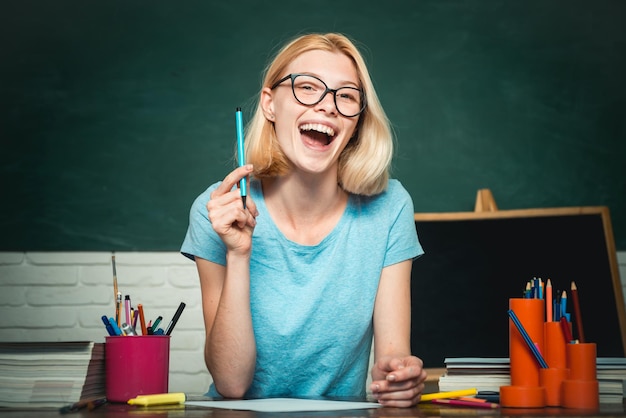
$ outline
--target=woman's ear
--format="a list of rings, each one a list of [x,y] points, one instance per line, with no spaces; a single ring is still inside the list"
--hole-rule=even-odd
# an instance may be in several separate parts
[[[275,118],[274,109],[273,97],[273,93],[268,87],[262,89],[261,96],[261,106],[265,117],[269,122],[274,122]]]

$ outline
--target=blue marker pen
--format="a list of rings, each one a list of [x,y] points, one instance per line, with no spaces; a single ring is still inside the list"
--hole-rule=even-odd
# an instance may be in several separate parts
[[[244,142],[244,135],[242,113],[241,108],[237,106],[236,111],[236,122],[237,144],[238,164],[240,167],[245,165]],[[245,177],[241,179],[239,186],[244,209],[246,208],[247,186]]]
[[[117,322],[113,317],[109,318],[109,322],[115,334],[114,335],[118,336],[123,335],[121,329],[118,327]]]
[[[106,315],[103,315],[101,318],[106,328],[109,335],[110,336],[114,336],[116,335],[115,332],[110,323],[109,320]]]

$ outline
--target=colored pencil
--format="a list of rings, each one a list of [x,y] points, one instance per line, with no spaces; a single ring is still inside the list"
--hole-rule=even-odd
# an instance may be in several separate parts
[[[145,321],[145,317],[144,313],[143,306],[142,304],[138,304],[137,309],[138,307],[138,312],[142,335],[148,335],[147,327]]]
[[[443,404],[453,406],[458,406],[475,408],[479,408],[494,409],[499,407],[499,404],[488,402],[479,402],[457,399],[433,399],[430,403],[437,404]]]
[[[577,286],[573,280],[571,283],[571,294],[573,302],[574,313],[578,339],[580,343],[585,343],[585,338],[583,329],[583,325],[581,313],[579,300]]]
[[[487,400],[485,399],[474,397],[469,397],[463,396],[465,397],[460,397],[455,399],[461,400],[473,402],[487,402]]]
[[[114,295],[114,300],[116,299],[118,290],[118,286],[116,270],[116,266],[115,255],[112,255],[112,265],[113,275]]]
[[[573,340],[573,336],[572,336],[570,327],[569,323],[566,318],[566,317],[562,316],[560,319],[561,326],[562,328],[563,334],[567,343],[571,343]]]
[[[545,290],[546,312],[546,321],[548,322],[552,322],[553,320],[553,310],[552,291],[552,287],[551,280],[547,279]]]
[[[117,297],[119,291],[118,288],[118,284],[116,270],[116,266],[115,255],[112,255],[112,263],[113,277],[114,293],[115,313],[116,321],[118,322],[118,326],[120,325],[120,321],[119,316],[120,315]]]
[[[569,320],[567,310],[567,296],[566,291],[563,291],[561,295],[560,304],[560,308],[561,312],[560,317],[564,317],[568,320]]]

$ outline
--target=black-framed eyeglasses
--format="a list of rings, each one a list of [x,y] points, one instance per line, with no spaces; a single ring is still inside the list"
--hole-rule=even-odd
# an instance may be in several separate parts
[[[366,97],[363,90],[355,87],[341,87],[337,89],[331,89],[319,78],[311,75],[305,74],[292,73],[284,77],[272,85],[270,89],[275,89],[278,85],[291,78],[291,85],[293,94],[296,100],[300,103],[307,106],[312,106],[320,103],[330,91],[333,95],[334,102],[337,110],[340,114],[346,117],[354,117],[359,115],[366,107]]]

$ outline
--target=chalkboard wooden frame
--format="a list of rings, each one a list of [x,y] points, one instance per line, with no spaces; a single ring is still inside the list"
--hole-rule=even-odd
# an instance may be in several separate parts
[[[626,315],[608,206],[594,206],[508,210],[498,210],[493,200],[482,198],[479,191],[475,212],[415,213],[415,223],[425,254],[413,261],[412,284],[412,349],[414,354],[421,357],[429,368],[443,367],[444,357],[495,357],[508,356],[508,319],[506,313],[509,298],[520,297],[531,272],[536,272],[539,278],[543,272],[550,272],[555,290],[566,290],[570,295],[570,283],[574,279],[579,290],[584,329],[588,341],[598,343],[598,357],[626,356]],[[597,272],[597,277],[590,277],[589,271]],[[612,293],[610,301],[606,297],[607,292]],[[528,234],[535,238],[528,243]]]

